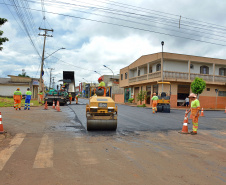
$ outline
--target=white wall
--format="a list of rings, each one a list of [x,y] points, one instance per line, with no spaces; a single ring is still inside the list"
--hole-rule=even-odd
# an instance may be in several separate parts
[[[135,70],[130,70],[129,73],[129,78],[131,78],[137,76],[137,71]]]
[[[25,96],[25,92],[28,90],[26,89],[30,87],[28,86],[6,86],[0,85],[0,96],[13,96],[13,95],[17,88],[20,88],[20,90],[23,96],[24,94]]]
[[[164,71],[170,71],[179,72],[183,72],[187,73],[189,72],[188,69],[188,62],[174,61],[164,61],[163,68]]]

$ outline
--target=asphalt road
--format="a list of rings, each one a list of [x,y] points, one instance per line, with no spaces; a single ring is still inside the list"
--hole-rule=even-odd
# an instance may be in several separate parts
[[[83,99],[79,99],[79,105],[74,104],[61,107],[61,111],[59,112],[49,106],[49,110],[43,110],[44,106],[40,107],[33,107],[29,110],[16,111],[10,107],[0,109],[3,120],[4,128],[7,132],[6,137],[0,134],[0,172],[1,184],[17,185],[41,185],[95,185],[119,185],[132,184],[139,185],[160,184],[176,185],[174,184],[189,185],[210,185],[214,184],[223,185],[226,183],[226,134],[225,128],[226,122],[226,114],[222,111],[204,111],[205,117],[200,117],[198,135],[182,134],[177,133],[182,130],[182,124],[184,117],[184,110],[172,110],[170,114],[166,113],[158,113],[153,115],[151,109],[145,108],[132,107],[124,105],[118,105],[118,127],[116,131],[96,131],[88,132],[86,128],[85,105],[89,100]],[[191,123],[188,128],[191,130]]]
[[[135,107],[124,105],[117,104],[118,108],[118,125],[116,133],[120,134],[120,133],[124,134],[138,131],[153,132],[158,132],[179,131],[182,129],[182,125],[184,118],[185,110],[180,110],[172,109],[170,113],[160,113],[152,114],[152,109],[150,108]],[[204,117],[199,117],[199,131],[206,130],[225,130],[226,118],[226,114],[222,111],[204,111]],[[81,123],[86,130],[86,126],[85,107],[87,102],[88,104],[88,99],[79,99],[79,105],[73,104],[68,106],[76,113],[76,120]],[[191,131],[192,127],[192,124],[188,124],[188,127]],[[189,121],[191,123],[190,118]]]

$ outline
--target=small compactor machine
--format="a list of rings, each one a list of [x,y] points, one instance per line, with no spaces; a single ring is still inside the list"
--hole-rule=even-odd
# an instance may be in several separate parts
[[[115,106],[115,103],[111,97],[107,97],[105,94],[107,93],[104,93],[105,89],[97,89],[94,91],[94,95],[89,99],[89,104],[86,105],[87,128],[88,131],[95,130],[116,130],[117,128],[117,106]]]

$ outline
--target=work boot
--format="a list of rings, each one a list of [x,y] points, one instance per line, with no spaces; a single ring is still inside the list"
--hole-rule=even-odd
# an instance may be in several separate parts
[[[28,109],[26,108],[25,106],[24,110]]]
[[[30,108],[27,109],[30,110]]]
[[[193,132],[192,130],[191,135],[197,135],[197,132]]]
[[[18,109],[21,110],[21,108]]]

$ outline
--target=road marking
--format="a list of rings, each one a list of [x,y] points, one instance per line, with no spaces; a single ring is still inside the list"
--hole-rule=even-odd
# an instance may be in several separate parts
[[[51,138],[46,134],[44,134],[41,141],[37,154],[35,160],[33,167],[34,168],[44,168],[53,167],[53,150],[54,142],[53,138]]]
[[[11,156],[20,145],[24,139],[26,135],[27,134],[21,133],[17,134],[16,134],[14,138],[13,138],[9,144],[9,147],[5,149],[0,152],[0,170],[2,170],[6,163],[9,159]]]

